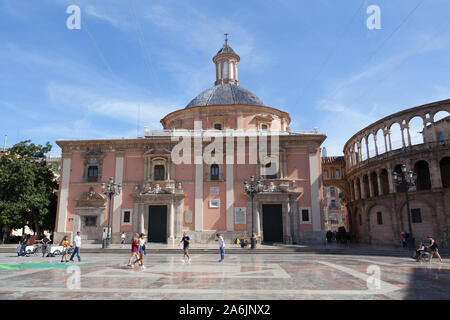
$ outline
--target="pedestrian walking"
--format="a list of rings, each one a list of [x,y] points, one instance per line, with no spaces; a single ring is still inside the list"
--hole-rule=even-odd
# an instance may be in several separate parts
[[[25,253],[26,247],[28,243],[28,240],[27,236],[24,236],[20,239],[19,244],[19,250],[18,255],[20,256],[25,255]]]
[[[67,264],[68,260],[68,253],[70,246],[69,239],[68,241],[68,236],[64,236],[60,243],[60,246],[63,246],[63,250],[61,260],[61,262],[64,262],[64,260]]]
[[[217,232],[216,237],[218,238],[215,240],[219,242],[219,246],[221,259],[218,261],[221,262],[224,260],[225,254],[225,245],[223,237],[218,233]]]
[[[141,269],[145,269],[146,268],[144,264],[144,257],[146,253],[146,248],[145,244],[146,244],[145,238],[145,234],[143,233],[142,232],[139,236],[139,262]]]
[[[126,239],[126,233],[124,232],[122,232],[121,237],[121,246],[123,247],[125,243]]]
[[[3,237],[2,241],[4,241],[1,243],[5,244],[7,242],[8,238],[8,234],[5,230],[3,233]]]
[[[430,261],[430,264],[433,257],[435,253],[439,259],[441,263],[443,262],[441,257],[439,254],[438,250],[438,246],[436,242],[432,237],[433,236],[429,236],[426,238],[430,241],[430,245],[426,247],[430,249],[430,258],[429,263]]]
[[[132,242],[131,251],[131,255],[127,265],[129,267],[134,267],[135,263],[139,260],[139,234],[136,233],[133,238]],[[133,262],[134,257],[136,260]]]
[[[45,235],[44,234],[44,239],[42,241],[42,253],[43,255],[42,254],[43,258],[47,252],[48,246],[50,243],[50,239]]]
[[[187,256],[188,260],[187,263],[190,264],[191,260],[189,253],[190,238],[185,231],[184,233],[183,231],[183,236],[180,242],[180,243],[183,242],[183,246],[184,254],[182,262],[185,263],[186,258]]]
[[[401,233],[402,247],[405,248],[407,247],[407,237],[405,232],[403,232]]]
[[[80,232],[77,232],[77,234],[74,238],[73,244],[74,248],[74,250],[70,258],[70,262],[71,260],[72,262],[74,257],[76,253],[77,255],[78,261],[81,262],[80,253],[81,243],[81,239]]]

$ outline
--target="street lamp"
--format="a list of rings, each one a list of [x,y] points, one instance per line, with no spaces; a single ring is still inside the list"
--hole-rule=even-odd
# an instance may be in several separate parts
[[[121,191],[121,184],[116,184],[114,181],[114,177],[110,177],[108,185],[107,185],[103,182],[101,186],[102,188],[102,193],[103,193],[108,196],[109,200],[108,226],[107,235],[106,239],[104,239],[102,244],[102,248],[110,248],[111,238],[110,229],[112,202],[112,197],[116,195],[119,195]]]
[[[256,248],[256,241],[254,227],[254,205],[253,203],[255,194],[260,193],[263,189],[263,185],[259,179],[255,184],[255,180],[253,175],[250,178],[250,183],[247,181],[244,182],[244,189],[245,193],[251,197],[252,207],[252,230],[251,243],[251,247],[252,249]]]
[[[406,165],[401,165],[402,175],[395,171],[393,172],[393,176],[394,182],[397,186],[405,188],[406,201],[409,232],[408,244],[409,250],[415,250],[415,245],[412,230],[410,209],[408,193],[409,188],[415,185],[415,183],[417,176],[415,172],[411,170],[407,170]]]

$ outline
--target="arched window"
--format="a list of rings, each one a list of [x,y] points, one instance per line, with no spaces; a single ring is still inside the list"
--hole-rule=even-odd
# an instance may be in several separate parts
[[[219,165],[217,164],[212,164],[210,168],[211,181],[212,180],[216,181],[219,180]]]
[[[414,167],[414,171],[415,171],[417,175],[416,188],[418,190],[426,190],[431,189],[431,182],[429,168],[427,161],[421,160],[416,163]]]
[[[224,62],[223,65],[223,77],[224,79],[228,79],[229,75],[228,70],[228,62]]]
[[[372,172],[371,177],[372,188],[373,192],[373,196],[377,197],[378,195],[379,197],[378,186],[377,176],[376,172]]]
[[[389,186],[388,173],[386,169],[382,169],[381,174],[380,172],[380,177],[381,191],[383,195],[385,195],[389,194]]]
[[[441,177],[443,188],[450,188],[450,157],[445,157],[440,161],[440,165]]]
[[[165,180],[165,169],[164,165],[155,165],[154,168],[154,180],[157,181]]]

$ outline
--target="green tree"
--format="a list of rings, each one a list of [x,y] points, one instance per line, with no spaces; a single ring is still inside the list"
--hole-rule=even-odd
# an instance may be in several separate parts
[[[45,146],[32,144],[30,140],[26,140],[18,143],[8,150],[4,155],[0,157],[0,225],[6,225],[10,228],[21,228],[25,225],[29,225],[37,234],[46,229],[53,230],[55,222],[57,197],[56,192],[58,186],[53,173],[47,164],[45,155],[53,148],[48,141]]]

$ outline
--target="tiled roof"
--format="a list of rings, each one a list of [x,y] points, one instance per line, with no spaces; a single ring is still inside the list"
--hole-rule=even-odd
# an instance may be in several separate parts
[[[222,105],[246,104],[251,105],[264,105],[262,101],[254,94],[238,85],[229,83],[224,84],[220,84],[208,89],[201,93],[190,102],[186,107],[187,108],[199,106]]]

